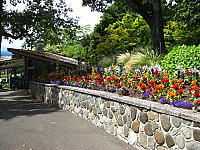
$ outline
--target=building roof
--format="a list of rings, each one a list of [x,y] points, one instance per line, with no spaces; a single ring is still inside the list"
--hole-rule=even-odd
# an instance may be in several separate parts
[[[24,65],[24,59],[3,59],[1,60],[0,61],[0,71],[2,69],[6,69],[14,67],[23,67]]]
[[[13,53],[14,54],[20,55],[23,56],[37,59],[42,60],[43,60],[55,63],[58,61],[59,61],[59,64],[64,65],[72,66],[76,66],[78,65],[78,61],[75,59],[74,59],[67,57],[62,56],[55,54],[54,54],[47,52],[40,53],[36,51],[28,50],[16,49],[8,48],[8,51]]]

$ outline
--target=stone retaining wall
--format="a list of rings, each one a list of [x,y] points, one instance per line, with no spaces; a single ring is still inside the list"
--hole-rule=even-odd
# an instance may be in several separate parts
[[[125,96],[121,97],[115,94],[106,92],[67,86],[63,86],[52,84],[46,84],[31,82],[30,87],[30,97],[38,99],[53,105],[58,105],[62,108],[70,111],[77,115],[90,121],[99,127],[116,136],[125,142],[135,146],[140,149],[161,150],[169,149],[176,150],[181,149],[196,150],[200,150],[200,113],[196,113],[190,110],[186,110],[149,101],[129,97]]]

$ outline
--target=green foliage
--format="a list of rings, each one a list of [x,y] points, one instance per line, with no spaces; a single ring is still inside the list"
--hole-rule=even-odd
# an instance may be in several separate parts
[[[86,26],[83,27],[76,31],[74,31],[75,36],[76,35],[74,38],[70,38],[70,36],[67,31],[66,33],[65,30],[62,31],[63,37],[62,36],[63,39],[60,44],[55,45],[50,43],[45,46],[44,51],[53,53],[58,54],[64,56],[65,56],[76,59],[83,61],[84,61],[87,49],[88,49],[90,37],[85,33],[88,32],[89,28]]]
[[[164,59],[161,64],[162,64],[162,67],[171,74],[175,74],[174,73],[177,69],[178,66],[181,66],[183,68],[192,68],[196,67],[199,71],[200,67],[200,46],[175,46],[164,58]]]
[[[3,37],[10,40],[15,39],[25,39],[28,47],[33,47],[36,43],[42,42],[45,44],[49,43],[54,44],[59,44],[62,39],[62,33],[63,29],[70,29],[67,31],[73,30],[77,28],[77,21],[67,16],[67,12],[71,11],[71,9],[67,7],[64,1],[56,2],[52,0],[29,0],[25,1],[11,0],[5,1],[1,0],[0,3],[0,40],[3,35]],[[9,7],[10,4],[14,6],[19,7],[19,3],[25,8],[21,11],[16,9],[12,9],[15,7]]]
[[[166,46],[183,45],[181,44],[188,45],[198,45],[200,41],[200,25],[190,26],[192,27],[187,26],[187,24],[184,24],[184,22],[169,21],[166,25],[164,29],[164,33],[165,37]]]
[[[123,53],[127,51],[130,51],[135,47],[143,45],[149,45],[150,43],[150,30],[147,24],[140,15],[136,18],[128,14],[126,14],[121,21],[118,21],[110,25],[109,26],[109,27],[105,29],[106,33],[106,35],[102,37],[98,35],[101,40],[101,41],[97,46],[95,50],[98,56],[103,56],[101,55],[107,56],[115,54]]]

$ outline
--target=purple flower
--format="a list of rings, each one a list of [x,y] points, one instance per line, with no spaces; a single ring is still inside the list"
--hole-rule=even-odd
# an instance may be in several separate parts
[[[70,86],[71,86],[71,83],[69,82],[65,85]]]
[[[87,84],[85,84],[84,83],[83,88],[87,88]]]
[[[106,91],[106,88],[104,87],[101,89],[104,91]]]
[[[149,91],[145,93],[140,97],[143,99],[147,98],[151,95],[151,91]]]
[[[183,108],[192,109],[193,105],[191,103],[183,101],[184,102],[182,102],[175,100],[176,101],[172,101],[172,104],[173,106]]]
[[[170,104],[170,101],[166,98],[161,98],[160,103],[165,104]]]
[[[80,87],[79,83],[77,81],[77,84],[76,82],[74,86],[76,87]]]
[[[55,81],[56,84],[60,84],[60,81],[58,80]]]
[[[116,91],[115,88],[111,88],[110,91],[110,92],[114,93]]]

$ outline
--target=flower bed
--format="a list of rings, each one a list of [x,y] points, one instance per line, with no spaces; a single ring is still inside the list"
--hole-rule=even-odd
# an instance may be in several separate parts
[[[188,109],[193,109],[200,110],[200,95],[199,90],[200,80],[198,72],[192,72],[187,69],[186,68],[185,73],[177,72],[176,76],[170,76],[166,71],[162,71],[159,67],[157,68],[143,68],[143,70],[132,72],[131,70],[127,68],[125,73],[119,71],[119,68],[112,66],[112,68],[106,68],[105,73],[95,72],[95,68],[92,68],[92,72],[87,74],[82,71],[63,71],[52,73],[47,76],[43,77],[38,77],[36,81],[48,83],[53,83],[84,88],[92,89],[97,90],[108,91],[112,93],[117,93],[121,96],[125,95],[127,96],[145,99],[147,100],[161,102],[159,103],[173,105],[174,107],[178,107]]]

